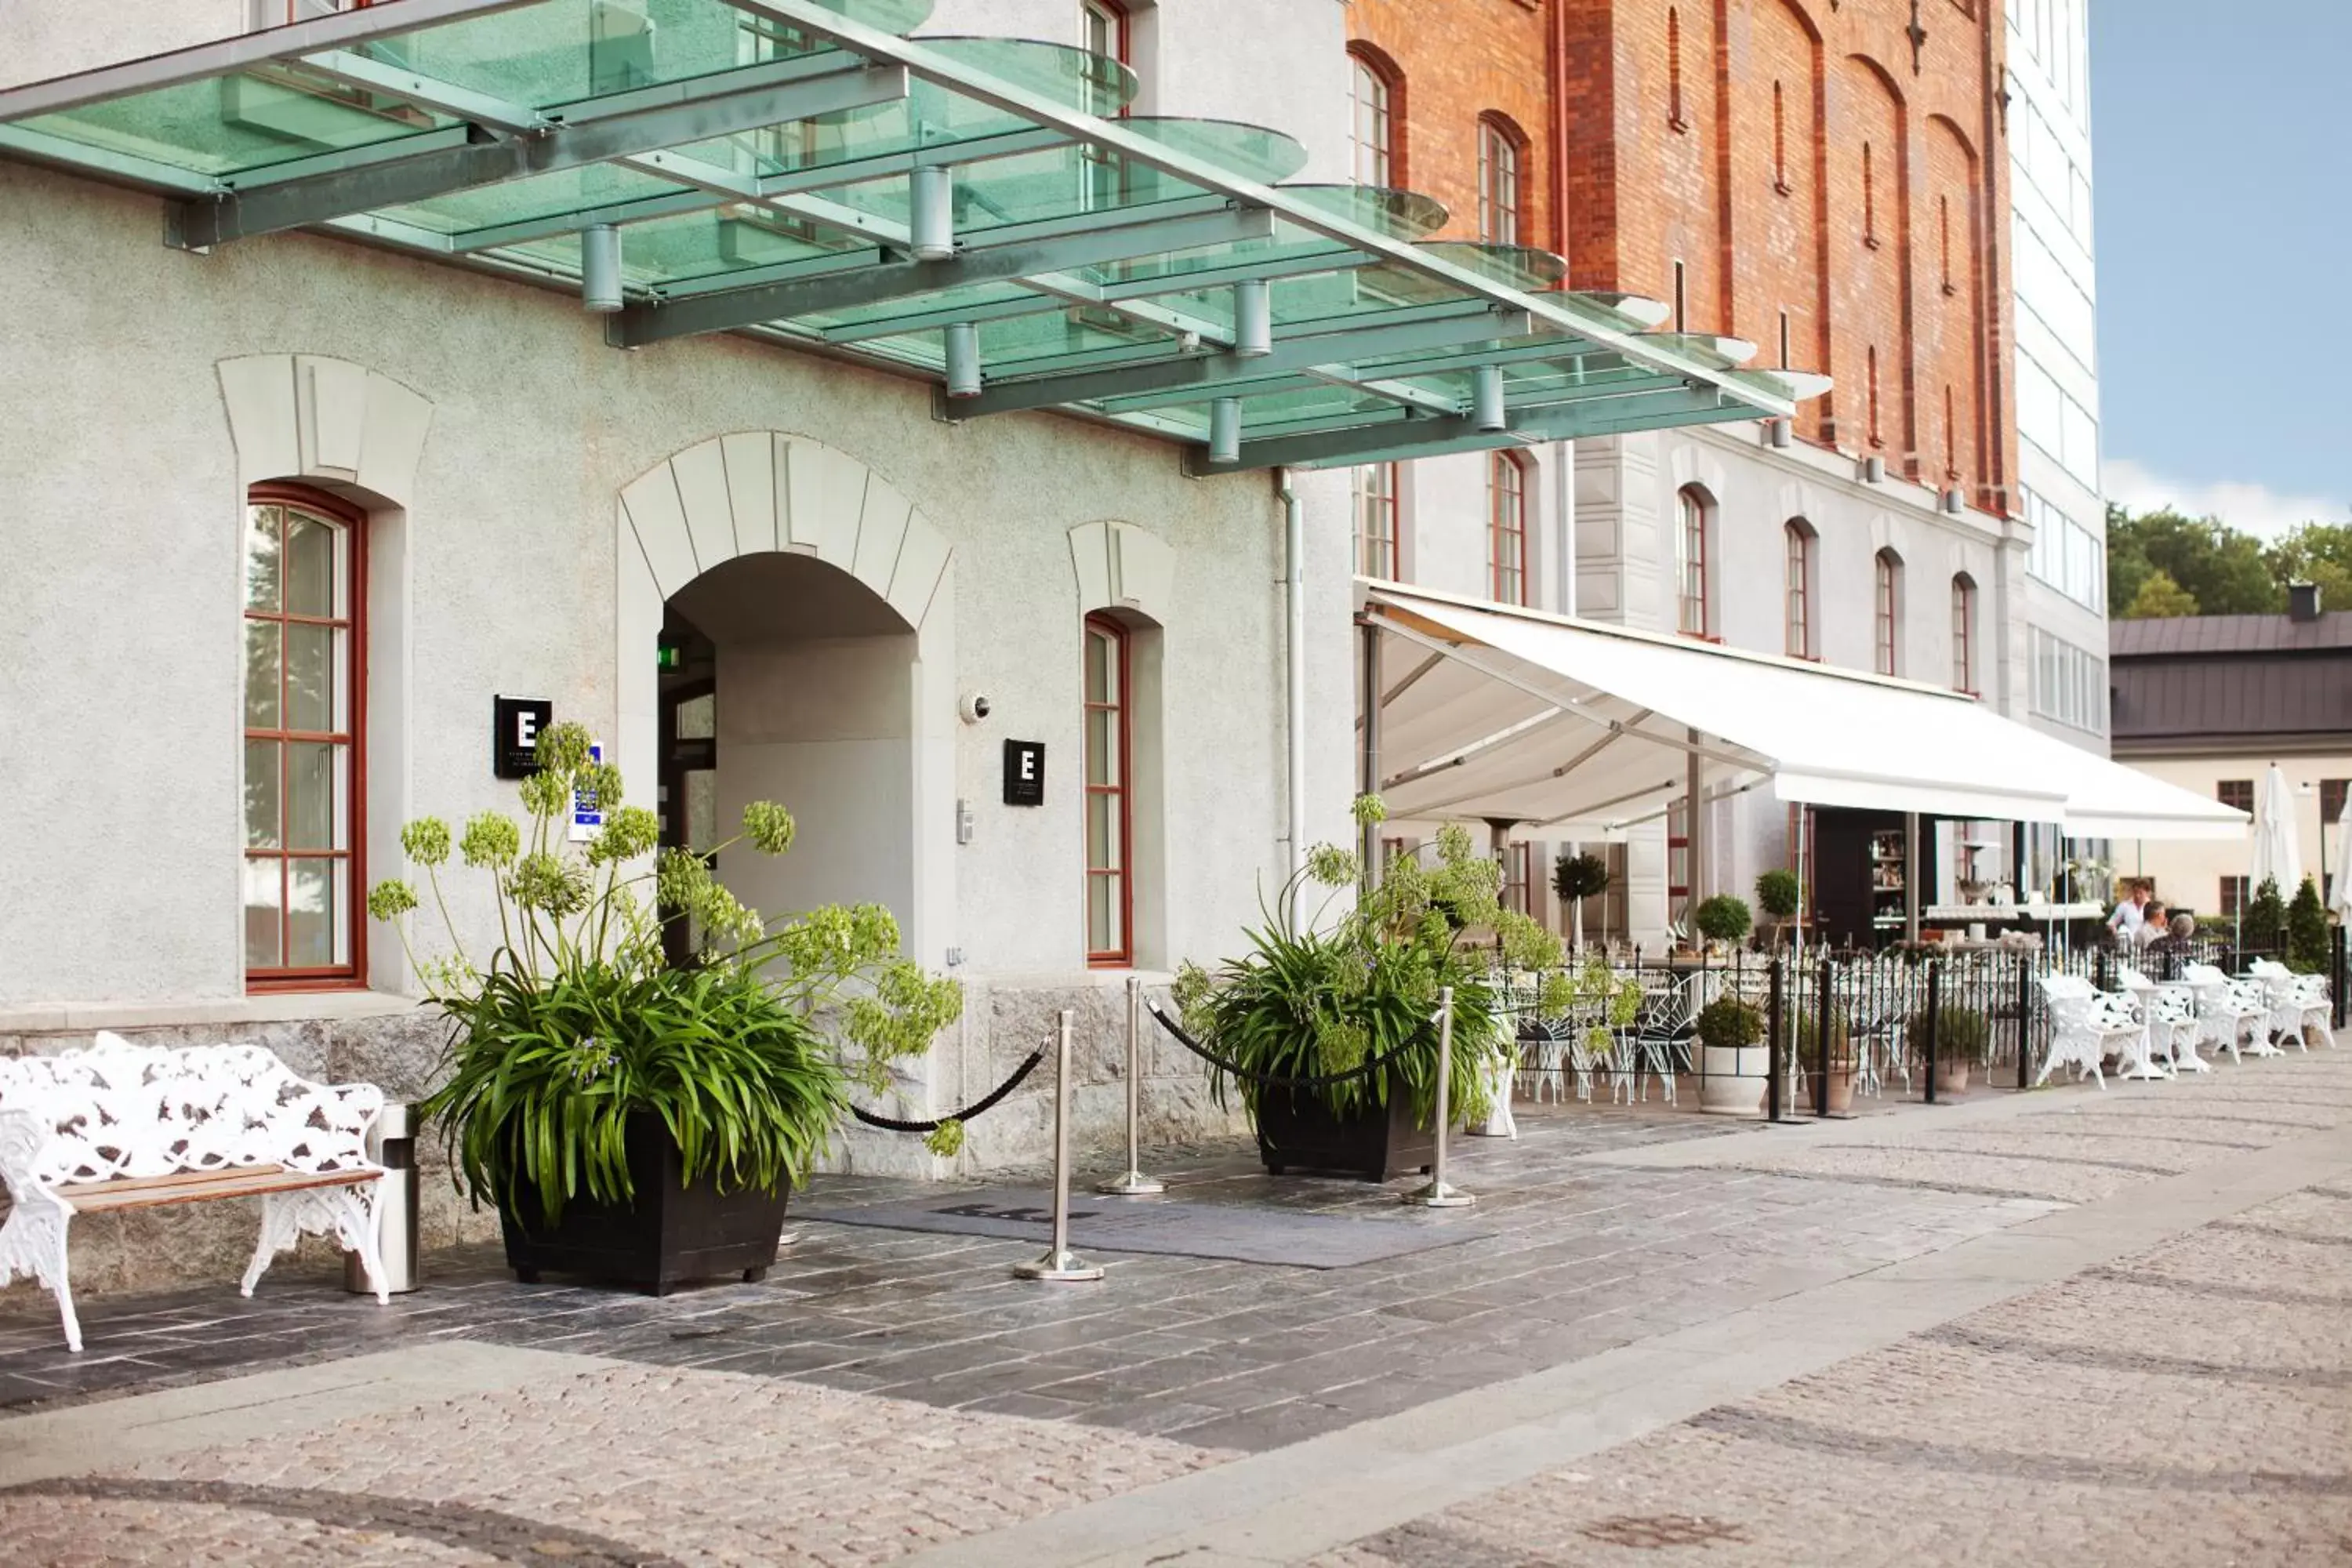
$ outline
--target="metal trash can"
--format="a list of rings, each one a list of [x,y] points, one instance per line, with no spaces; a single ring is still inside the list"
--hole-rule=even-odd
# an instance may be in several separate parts
[[[369,1138],[369,1154],[389,1173],[380,1181],[375,1208],[378,1251],[388,1290],[399,1294],[417,1289],[419,1176],[416,1165],[414,1110],[408,1104],[384,1104]],[[345,1255],[345,1287],[353,1293],[373,1294],[357,1254]]]

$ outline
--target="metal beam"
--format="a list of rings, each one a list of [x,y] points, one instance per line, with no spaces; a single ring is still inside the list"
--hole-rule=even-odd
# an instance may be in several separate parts
[[[1325,366],[1340,366],[1366,357],[1515,337],[1529,331],[1531,320],[1525,311],[1501,310],[1476,300],[1454,317],[1388,327],[1373,324],[1310,336],[1277,338],[1270,354],[1246,360],[1223,353],[1128,368],[1000,382],[960,406],[966,416],[1046,408],[1068,404],[1121,398],[1128,408],[1196,402],[1222,395],[1246,395],[1249,385]],[[1158,395],[1159,402],[1138,402],[1139,397]]]
[[[396,98],[406,103],[488,129],[511,133],[534,133],[549,129],[550,120],[535,108],[440,80],[370,56],[339,48],[304,56],[295,66],[305,74],[315,74],[345,85]]]
[[[1717,388],[1679,386],[1513,410],[1506,431],[1483,432],[1465,416],[1339,427],[1244,442],[1238,461],[1223,465],[1208,463],[1202,448],[1187,452],[1186,472],[1199,475],[1271,467],[1318,467],[1395,459],[1695,424],[1758,417],[1750,405],[1725,402]]]
[[[973,284],[1117,261],[1169,250],[1244,242],[1271,233],[1272,216],[1263,210],[1230,209],[1158,219],[1139,216],[1126,224],[998,247],[973,247],[943,262],[898,260],[877,252],[864,266],[843,269],[829,257],[816,276],[787,277],[757,286],[709,293],[678,300],[634,305],[612,319],[607,340],[625,348],[793,317],[855,308]]]
[[[401,4],[340,12],[0,91],[0,121],[63,111],[102,100],[224,76],[246,68],[325,50],[346,48],[425,28],[539,4],[541,0],[401,0]]]
[[[331,219],[569,168],[632,156],[793,121],[899,100],[907,94],[908,74],[898,68],[865,66],[830,54],[814,58],[799,80],[564,125],[540,134],[504,137],[484,130],[466,145],[291,180],[262,181],[211,197],[181,202],[173,209],[170,229],[174,243],[189,248],[310,226]]]
[[[1793,413],[1793,405],[1756,389],[1735,389],[1719,369],[1670,348],[1646,345],[1566,295],[1526,292],[1430,250],[1310,204],[1206,159],[1153,141],[1132,131],[941,55],[922,40],[907,38],[845,16],[821,0],[723,0],[736,9],[827,38],[868,58],[902,64],[917,76],[1039,125],[1059,129],[1116,155],[1247,205],[1265,207],[1293,226],[1496,303],[1530,309],[1540,320],[1664,370],[1705,382],[1756,406],[1758,416]]]

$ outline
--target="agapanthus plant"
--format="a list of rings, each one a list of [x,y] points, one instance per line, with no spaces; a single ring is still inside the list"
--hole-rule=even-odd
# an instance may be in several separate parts
[[[961,1013],[961,988],[900,956],[898,922],[881,905],[828,906],[774,921],[743,904],[714,877],[703,854],[657,845],[660,826],[653,812],[624,804],[619,769],[594,758],[586,731],[561,723],[541,732],[537,772],[520,785],[528,826],[495,811],[477,815],[453,840],[456,856],[491,882],[499,922],[498,945],[478,963],[449,914],[439,875],[454,850],[450,827],[429,816],[406,825],[400,837],[447,927],[448,954],[418,960],[405,921],[421,902],[415,886],[395,879],[371,889],[370,912],[394,927],[431,998],[455,1020],[445,1083],[419,1107],[425,1121],[441,1127],[465,1188],[511,1211],[524,1196],[550,1225],[576,1194],[618,1204],[632,1198],[624,1133],[632,1114],[657,1113],[682,1151],[687,1178],[768,1190],[807,1171],[843,1117],[852,1090],[878,1095],[891,1086],[893,1063],[919,1053]],[[780,855],[792,847],[795,824],[782,805],[761,801],[745,808],[740,833],[717,847]],[[567,825],[576,799],[603,811],[604,824],[585,843],[571,843]],[[694,963],[675,967],[665,955],[665,929],[680,924],[692,936]],[[953,1153],[962,1130],[950,1121],[930,1138],[935,1152]]]

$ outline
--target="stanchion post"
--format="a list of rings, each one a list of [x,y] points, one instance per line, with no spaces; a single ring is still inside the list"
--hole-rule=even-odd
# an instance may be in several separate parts
[[[1450,1121],[1450,1088],[1454,1009],[1454,988],[1441,987],[1438,1022],[1440,1045],[1436,1085],[1434,1143],[1430,1182],[1402,1198],[1406,1205],[1436,1208],[1467,1206],[1475,1203],[1475,1196],[1452,1188],[1446,1181],[1448,1124]]]
[[[2331,954],[2329,992],[2332,1011],[2331,1028],[2341,1028],[2346,1026],[2347,1005],[2347,934],[2344,925],[2336,924],[2330,930]]]
[[[1777,952],[1771,960],[1769,981],[1768,1077],[1768,1121],[1778,1122],[1783,1120],[1784,1071],[1782,1055],[1787,1037],[1784,1016],[1783,960]]]
[[[1098,1281],[1105,1276],[1102,1268],[1090,1265],[1069,1248],[1068,1218],[1070,1176],[1069,1084],[1075,1013],[1066,1008],[1059,1015],[1055,1083],[1054,1201],[1051,1247],[1044,1256],[1030,1263],[1014,1266],[1015,1278],[1056,1282]]]
[[[1926,960],[1927,994],[1924,1016],[1926,1027],[1924,1101],[1931,1105],[1937,1103],[1936,1084],[1939,1003],[1939,969],[1936,959]]]
[[[1121,1176],[1099,1184],[1095,1191],[1103,1195],[1142,1196],[1164,1193],[1164,1184],[1139,1170],[1139,1108],[1142,994],[1142,979],[1131,974],[1127,979],[1126,1131],[1127,1134],[1127,1164]]]
[[[1827,1120],[1830,1114],[1831,1028],[1833,1003],[1834,963],[1824,950],[1816,959],[1816,1069],[1814,1084],[1817,1118]]]
[[[2021,952],[2015,959],[2018,977],[2017,993],[2018,1037],[2019,1066],[2017,1088],[2022,1091],[2032,1087],[2032,986],[2035,964]]]

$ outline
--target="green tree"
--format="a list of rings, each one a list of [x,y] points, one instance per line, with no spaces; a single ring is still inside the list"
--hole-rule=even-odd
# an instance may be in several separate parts
[[[2286,913],[2288,962],[2293,970],[2308,973],[2325,973],[2329,963],[2329,923],[2315,879],[2305,876]]]
[[[2164,570],[2155,569],[2144,579],[2121,614],[2121,618],[2132,619],[2192,616],[2200,613],[2199,602]]]
[[[2326,523],[2305,522],[2286,534],[2267,552],[2274,575],[2280,583],[2310,582],[2320,586],[2322,606],[2352,610],[2352,522]]]
[[[2207,615],[2277,613],[2284,608],[2284,589],[2260,542],[2214,518],[2190,518],[2166,508],[2135,516],[2121,507],[2109,508],[2109,605],[2133,606],[2145,584],[2158,573],[2165,574]]]
[[[2239,946],[2247,956],[2281,957],[2286,949],[2287,909],[2275,879],[2265,878],[2257,889],[2253,899],[2243,908],[2239,923]]]

